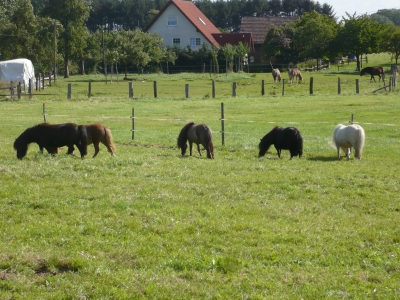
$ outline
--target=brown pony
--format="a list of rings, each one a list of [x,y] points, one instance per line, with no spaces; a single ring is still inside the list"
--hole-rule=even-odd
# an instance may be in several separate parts
[[[370,80],[371,83],[373,78],[375,83],[376,81],[373,75],[378,75],[379,77],[379,83],[381,79],[381,76],[384,77],[384,71],[382,67],[365,67],[367,68],[363,68],[360,72],[360,76],[362,76],[366,73],[370,74],[371,77]]]
[[[107,147],[108,151],[113,157],[115,150],[115,146],[113,142],[113,138],[111,132],[111,130],[107,127],[97,123],[93,124],[85,125],[84,126],[86,129],[88,138],[87,145],[89,145],[93,143],[95,150],[95,154],[94,152],[93,159],[98,154],[100,150],[99,147],[100,142]]]
[[[301,74],[300,70],[299,70],[296,68],[289,68],[288,71],[290,83],[293,83],[293,79],[296,78],[296,82],[300,81],[298,80],[303,80],[303,78]]]
[[[272,70],[272,74],[274,81],[274,83],[281,82],[281,76],[280,72],[278,68]]]

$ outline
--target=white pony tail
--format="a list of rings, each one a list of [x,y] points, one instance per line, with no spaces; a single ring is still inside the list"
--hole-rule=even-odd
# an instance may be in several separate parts
[[[355,152],[355,157],[361,160],[362,156],[362,153],[365,142],[365,134],[364,129],[360,126],[359,125],[357,132],[358,130],[358,136],[355,146],[354,144]]]

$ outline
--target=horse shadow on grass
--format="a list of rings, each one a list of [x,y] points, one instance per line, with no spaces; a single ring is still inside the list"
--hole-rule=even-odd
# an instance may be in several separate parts
[[[306,158],[307,160],[314,161],[323,161],[328,162],[341,160],[336,157],[332,157],[320,156],[315,156],[317,157],[312,157]]]

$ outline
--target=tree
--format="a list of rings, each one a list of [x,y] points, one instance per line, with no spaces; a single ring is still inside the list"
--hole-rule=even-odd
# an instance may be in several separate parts
[[[336,24],[334,20],[326,15],[320,14],[316,12],[312,12],[308,13],[305,13],[301,19],[295,22],[296,31],[295,38],[295,42],[300,52],[301,57],[305,60],[309,58],[316,58],[318,67],[318,59],[325,55],[327,55],[329,51],[329,47],[336,33]]]
[[[236,50],[234,46],[230,44],[225,44],[225,45],[220,48],[222,49],[220,49],[226,60],[226,64],[227,72],[232,72],[233,70],[233,65],[234,59],[236,52]]]
[[[292,62],[298,62],[299,58],[299,51],[297,47],[296,43],[294,43],[294,38],[296,29],[295,26],[295,22],[288,22],[279,27],[272,25],[266,35],[264,40],[263,47],[263,60],[274,59],[279,61]]]
[[[243,71],[243,64],[245,61],[248,65],[248,62],[246,58],[246,56],[250,51],[250,49],[248,45],[241,42],[239,42],[235,49],[236,51],[236,55],[238,56],[239,60],[239,71]]]
[[[392,22],[392,24],[388,24],[383,33],[382,43],[382,47],[381,49],[390,53],[395,57],[395,62],[397,66],[398,62],[398,59],[400,55],[400,27],[395,26]]]
[[[84,30],[85,21],[88,19],[90,9],[89,2],[91,0],[52,0],[44,10],[43,13],[48,16],[59,21],[63,27],[64,31],[60,34],[64,44],[60,45],[64,58],[64,77],[69,78],[69,62],[70,56],[75,46],[80,47],[84,42],[81,40],[85,38],[81,35]]]
[[[355,54],[357,61],[357,71],[360,71],[360,57],[362,54],[377,53],[380,51],[381,34],[385,27],[376,21],[372,20],[366,15],[355,17],[355,13],[352,17],[348,13],[346,18],[344,18],[339,25],[338,35],[336,36],[335,43],[340,45],[340,52],[344,55]]]

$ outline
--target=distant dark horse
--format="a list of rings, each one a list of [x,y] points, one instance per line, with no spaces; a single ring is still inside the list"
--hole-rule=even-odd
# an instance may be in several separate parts
[[[384,77],[384,72],[382,67],[365,67],[367,68],[363,68],[360,73],[360,76],[362,76],[367,73],[371,75],[370,82],[371,82],[373,78],[376,83],[376,81],[373,75],[378,75],[379,77],[379,83],[381,79],[381,76]]]
[[[276,126],[267,134],[260,140],[259,147],[259,158],[265,155],[271,145],[273,144],[277,151],[278,156],[280,159],[281,150],[289,150],[291,155],[290,159],[291,158],[298,155],[301,158],[303,151],[303,139],[300,133],[297,128],[291,127],[283,128],[279,126]]]
[[[212,132],[210,127],[205,124],[195,124],[194,122],[190,122],[185,125],[181,130],[177,140],[177,146],[181,149],[182,157],[186,153],[187,147],[187,141],[189,141],[190,149],[190,155],[192,155],[192,144],[195,143],[197,144],[197,149],[201,157],[200,146],[198,145],[202,144],[207,152],[207,158],[214,159],[212,136]]]
[[[80,152],[82,159],[87,153],[87,132],[85,127],[70,123],[51,125],[47,123],[42,123],[25,130],[14,142],[14,148],[17,152],[17,158],[21,159],[26,155],[29,144],[34,142],[38,144],[42,151],[44,147],[51,155],[57,153],[59,147],[68,146],[68,154],[72,154],[74,150],[74,145],[76,145]]]

